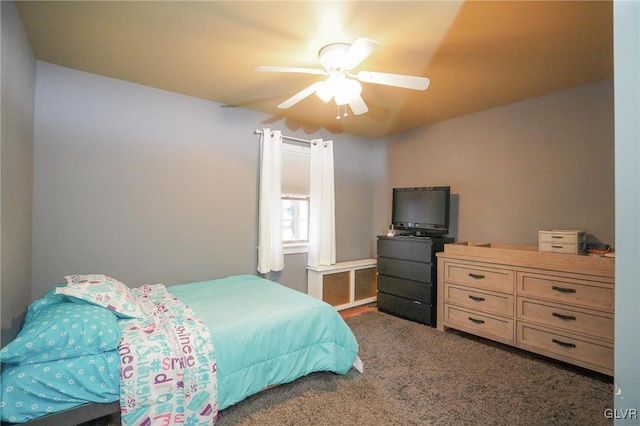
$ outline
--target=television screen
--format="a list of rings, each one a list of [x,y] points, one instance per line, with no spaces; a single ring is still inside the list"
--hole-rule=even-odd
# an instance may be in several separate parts
[[[396,229],[410,231],[413,235],[447,234],[449,225],[450,193],[450,186],[435,187],[393,188],[392,223]]]

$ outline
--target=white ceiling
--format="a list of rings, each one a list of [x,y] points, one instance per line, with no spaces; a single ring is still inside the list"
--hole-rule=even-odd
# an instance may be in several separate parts
[[[265,124],[283,123],[290,129],[311,133],[323,127],[335,133],[345,132],[370,137],[377,137],[537,96],[613,77],[613,1],[407,1],[346,1],[338,2],[316,1],[114,1],[110,2],[92,1],[20,1],[16,3],[37,60],[214,101],[225,107],[242,107],[271,115]],[[431,85],[425,92],[363,83],[362,95],[370,110],[367,114],[336,120],[336,106],[312,95],[286,111],[277,108],[278,104],[324,76],[285,73],[259,73],[252,70],[259,65],[269,65],[317,68],[317,51],[327,43],[349,42],[361,36],[375,40],[381,45],[355,69],[430,77]]]

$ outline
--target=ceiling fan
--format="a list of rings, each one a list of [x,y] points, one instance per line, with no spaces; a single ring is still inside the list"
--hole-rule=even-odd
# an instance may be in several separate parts
[[[359,82],[378,84],[416,90],[426,90],[430,83],[428,78],[423,77],[367,71],[361,71],[356,74],[350,72],[373,52],[379,45],[376,41],[365,38],[357,38],[351,44],[343,43],[335,43],[327,45],[320,49],[318,55],[320,63],[324,69],[316,68],[304,68],[273,66],[257,66],[253,71],[270,72],[281,72],[328,75],[326,80],[315,82],[278,105],[278,108],[285,109],[294,105],[314,93],[325,102],[329,102],[333,98],[338,106],[348,105],[355,115],[365,114],[369,109],[361,96],[362,87]],[[336,118],[340,118],[339,112]]]

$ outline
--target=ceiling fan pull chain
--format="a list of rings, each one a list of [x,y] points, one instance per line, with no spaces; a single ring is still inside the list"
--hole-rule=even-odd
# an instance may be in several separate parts
[[[339,108],[340,110],[340,106],[339,105],[335,105],[337,106],[337,112],[336,119],[339,120],[341,119],[340,113]]]

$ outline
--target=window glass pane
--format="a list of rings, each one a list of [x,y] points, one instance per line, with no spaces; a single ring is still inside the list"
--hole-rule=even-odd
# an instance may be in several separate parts
[[[282,212],[283,234],[283,242],[308,242],[309,205],[309,197],[300,197],[282,196]]]

